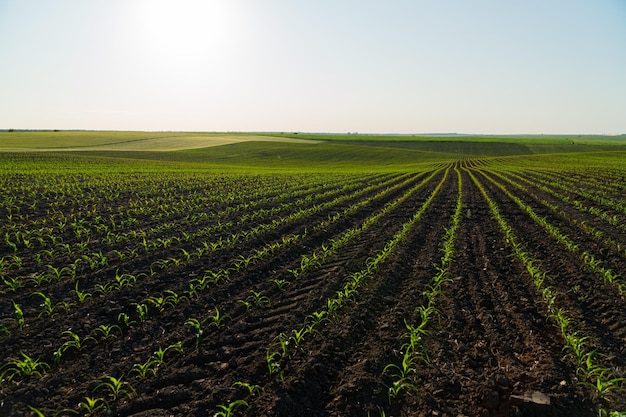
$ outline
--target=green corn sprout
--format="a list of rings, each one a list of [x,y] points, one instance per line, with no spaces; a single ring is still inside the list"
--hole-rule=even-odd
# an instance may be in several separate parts
[[[272,281],[277,287],[280,291],[282,291],[287,283],[289,282],[283,279],[273,279]]]
[[[18,327],[20,331],[22,331],[25,325],[25,321],[23,312],[19,304],[18,304],[13,301],[13,305],[15,313],[18,323]]]
[[[96,414],[101,411],[108,410],[110,409],[108,402],[104,398],[84,397],[83,401],[78,404],[79,409],[84,409],[85,416],[92,416]]]
[[[116,289],[113,283],[105,283],[103,284],[96,284],[94,293],[100,293],[101,297],[105,297]]]
[[[0,382],[5,380],[10,381],[16,377],[33,376],[41,377],[50,367],[47,363],[30,358],[27,354],[21,352],[22,360],[17,359],[9,362],[1,367],[0,368]]]
[[[130,328],[135,322],[131,320],[129,315],[126,313],[119,313],[118,316],[118,322],[122,323],[126,328]]]
[[[297,348],[304,339],[304,336],[311,331],[311,327],[305,327],[297,331],[296,329],[292,330],[293,335],[292,335],[291,339],[293,340],[295,348],[296,346]]]
[[[614,376],[613,372],[607,369],[602,369],[599,373],[595,375],[596,382],[592,383],[584,381],[580,383],[595,388],[599,396],[603,398],[608,396],[610,392],[617,389],[621,389],[620,383],[626,380],[626,378],[618,378]]]
[[[20,279],[17,277],[3,277],[3,281],[7,286],[9,291],[16,292],[17,290],[20,286]]]
[[[215,308],[215,314],[213,315],[208,316],[206,320],[210,321],[210,324],[215,326],[217,328],[221,327],[223,325],[223,321],[227,318],[231,319],[229,315],[221,315],[218,308],[216,306]]]
[[[148,372],[152,372],[153,375],[156,375],[158,364],[151,358],[144,363],[135,363],[131,369],[131,373],[132,372],[136,373],[138,378],[142,379],[147,376]]]
[[[45,416],[40,410],[29,405],[29,409],[34,413],[35,417],[45,417]]]
[[[166,306],[167,305],[164,297],[160,297],[150,296],[145,300],[155,306],[158,310],[159,312],[163,312]]]
[[[146,320],[148,313],[148,306],[145,304],[135,304],[136,306],[136,311],[139,317],[141,323],[142,321],[142,323]]]
[[[263,291],[259,291],[259,292],[252,290],[250,290],[251,294],[247,299],[251,301],[254,304],[258,306],[262,304],[270,304],[270,300],[268,296],[263,295]]]
[[[94,338],[90,336],[81,339],[80,336],[70,330],[66,330],[61,333],[62,336],[69,336],[70,339],[64,342],[54,353],[55,362],[58,363],[62,357],[65,352],[72,348],[78,351],[82,350],[86,343],[90,341],[96,342]]]
[[[391,400],[399,395],[402,391],[407,390],[411,390],[419,393],[417,386],[407,379],[400,379],[393,382],[391,387],[389,387],[388,392],[389,402],[391,405]]]
[[[237,386],[245,388],[251,396],[255,396],[259,395],[263,392],[263,388],[258,385],[254,385],[249,383],[240,381],[237,381],[233,383],[233,387]]]
[[[51,298],[47,296],[41,292],[34,292],[33,295],[41,296],[42,300],[42,304],[40,306],[42,307],[42,311],[40,312],[39,316],[44,315],[42,314],[52,315],[54,311],[56,306],[52,304]]]
[[[125,382],[112,376],[104,376],[103,378],[105,381],[96,387],[96,390],[101,387],[102,387],[109,391],[109,396],[113,399],[117,399],[120,395],[124,395],[130,398],[135,391],[133,387],[127,382]]]
[[[79,284],[78,280],[75,284],[75,287],[73,291],[76,295],[80,303],[83,303],[92,298],[92,294],[82,291],[79,290]]]
[[[118,331],[121,335],[122,332],[120,327],[116,325],[108,325],[102,324],[95,328],[94,331],[96,333],[100,333],[102,337],[102,339],[107,340],[111,338],[115,339],[119,336],[114,333],[114,331]]]
[[[227,405],[227,406],[223,405],[219,405],[217,406],[221,411],[216,412],[213,417],[232,417],[235,408],[241,406],[248,406],[248,403],[243,400],[236,400]]]
[[[202,328],[202,324],[199,320],[194,318],[189,318],[185,323],[185,325],[190,325],[194,329],[196,336],[195,345],[198,350],[201,342],[203,332]]]
[[[175,307],[182,301],[186,299],[186,297],[182,296],[181,296],[172,290],[169,290],[169,289],[164,291],[165,294],[167,294],[164,298],[164,303],[173,307]]]
[[[157,367],[165,363],[165,353],[169,350],[177,351],[178,352],[182,352],[182,342],[178,342],[168,346],[164,348],[164,349],[160,347],[154,352],[153,357],[154,362]]]

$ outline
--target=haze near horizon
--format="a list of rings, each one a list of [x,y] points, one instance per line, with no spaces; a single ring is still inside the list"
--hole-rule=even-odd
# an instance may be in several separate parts
[[[312,132],[530,134],[626,134],[626,2],[618,0],[580,1],[388,1],[186,0],[129,0],[88,1],[0,0],[0,129],[166,130],[171,131],[307,131]]]

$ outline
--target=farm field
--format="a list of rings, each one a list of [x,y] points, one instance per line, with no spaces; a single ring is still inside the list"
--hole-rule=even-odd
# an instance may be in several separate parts
[[[359,416],[575,416],[621,415],[626,409],[626,156],[621,144],[591,144],[587,150],[567,152],[561,142],[527,145],[502,140],[485,152],[485,142],[455,142],[454,149],[405,143],[388,145],[368,139],[362,143],[244,142],[208,148],[174,148],[157,152],[112,147],[100,151],[0,152],[0,235],[0,415],[5,416]]]

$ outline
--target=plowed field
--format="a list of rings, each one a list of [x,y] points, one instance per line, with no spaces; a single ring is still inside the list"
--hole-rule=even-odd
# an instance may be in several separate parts
[[[1,230],[0,357],[0,416],[46,415],[173,416],[285,416],[597,416],[600,410],[625,410],[626,344],[626,189],[623,171],[596,169],[586,172],[509,168],[506,164],[448,163],[415,173],[282,175],[222,175],[206,173],[4,175]],[[418,327],[412,347],[410,333]]]

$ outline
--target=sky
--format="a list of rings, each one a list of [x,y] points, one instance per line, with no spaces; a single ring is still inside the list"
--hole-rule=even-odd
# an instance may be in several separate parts
[[[626,134],[626,0],[169,0],[0,0],[0,128],[177,131],[222,131],[521,134]]]

